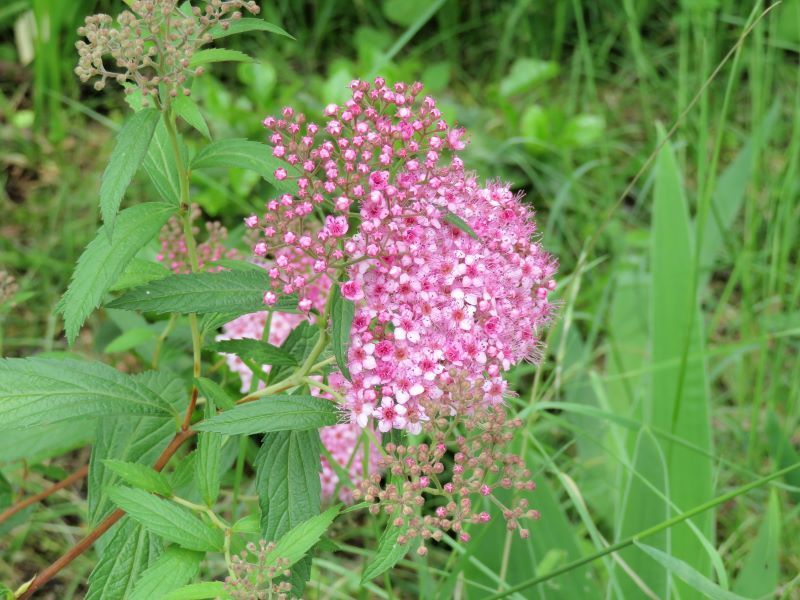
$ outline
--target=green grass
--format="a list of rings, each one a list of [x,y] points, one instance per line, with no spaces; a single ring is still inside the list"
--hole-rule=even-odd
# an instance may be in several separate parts
[[[374,535],[372,523],[355,518],[337,534],[348,558],[323,553],[315,564],[311,597],[487,597],[554,571],[798,461],[800,414],[800,172],[800,1],[786,0],[762,19],[718,72],[714,71],[767,3],[724,0],[673,2],[620,0],[540,2],[475,0],[420,3],[419,11],[399,17],[381,2],[322,1],[313,11],[304,3],[279,0],[264,5],[265,18],[281,24],[297,41],[251,35],[236,43],[260,60],[257,65],[213,66],[194,89],[214,136],[262,138],[261,117],[290,103],[316,114],[352,77],[383,73],[390,79],[421,79],[443,102],[445,114],[467,127],[471,140],[467,163],[484,176],[506,178],[525,191],[537,211],[543,244],[560,259],[559,313],[540,366],[522,365],[510,375],[518,396],[509,402],[528,422],[517,442],[539,484],[529,501],[543,513],[526,542],[505,532],[500,520],[473,532],[473,542],[434,546],[426,561],[410,555],[391,576],[359,589],[364,537]],[[0,347],[6,356],[66,348],[60,322],[51,315],[79,254],[96,229],[98,181],[113,141],[105,120],[121,123],[123,99],[79,88],[68,74],[74,61],[65,24],[59,44],[40,42],[33,65],[13,67],[23,83],[1,82],[0,267],[17,276],[23,296],[16,306],[0,306]],[[515,593],[522,598],[698,598],[721,589],[748,598],[797,598],[800,593],[800,475],[796,470],[657,535]],[[75,540],[86,511],[83,492],[63,492],[11,533],[0,525],[0,581],[19,584]],[[195,194],[207,213],[236,227],[248,206],[262,202],[267,190],[258,178],[232,168],[227,179],[194,179]],[[26,476],[10,440],[0,440],[0,469],[14,486],[37,492],[71,465],[85,463],[86,449],[58,459],[62,447],[37,451]],[[501,95],[501,84],[522,57],[558,63],[558,76],[526,83],[516,94]],[[95,315],[78,344],[81,352],[96,353],[118,334],[117,324]],[[78,560],[60,580],[58,598],[81,598],[93,557]],[[0,61],[18,65],[11,24],[21,13],[0,9]],[[71,23],[100,3],[85,2],[75,15],[59,14],[60,22]],[[243,499],[252,493],[249,467],[240,488]],[[48,4],[32,0],[28,5],[40,19]],[[545,125],[534,125],[533,106],[541,107]],[[218,577],[220,565],[211,563],[203,573]],[[658,144],[676,122],[675,131],[658,151]],[[653,154],[654,161],[628,186]],[[122,3],[100,5],[111,13]]]

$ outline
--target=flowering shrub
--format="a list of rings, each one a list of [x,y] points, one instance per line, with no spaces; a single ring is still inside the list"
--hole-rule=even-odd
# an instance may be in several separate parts
[[[146,314],[143,338],[124,332],[108,348],[134,349],[143,360],[140,374],[127,375],[101,363],[35,358],[0,362],[0,429],[34,427],[80,417],[98,417],[97,440],[88,469],[91,532],[70,553],[33,579],[18,595],[28,598],[69,562],[105,535],[89,584],[90,596],[113,581],[134,537],[145,535],[153,547],[145,560],[129,561],[126,574],[138,598],[191,585],[205,553],[221,553],[227,572],[209,588],[219,597],[244,598],[302,595],[313,550],[343,510],[385,520],[385,533],[363,577],[378,577],[412,549],[422,556],[447,535],[468,543],[471,528],[500,516],[523,537],[530,535],[526,520],[539,518],[521,493],[535,488],[523,459],[508,450],[521,421],[508,414],[506,372],[520,361],[537,359],[540,334],[551,316],[556,262],[541,247],[530,207],[502,181],[480,182],[459,157],[468,136],[444,121],[434,99],[424,95],[422,84],[353,81],[348,102],[325,107],[320,124],[289,108],[263,120],[269,144],[238,140],[214,140],[188,159],[180,124],[208,133],[197,105],[188,96],[187,77],[201,74],[203,62],[236,56],[198,48],[226,34],[278,28],[240,15],[237,9],[258,12],[253,2],[212,0],[202,8],[141,0],[115,21],[104,15],[87,18],[77,72],[85,80],[97,77],[98,90],[109,80],[123,84],[134,112],[120,132],[99,192],[104,225],[84,253],[60,305],[70,343],[89,315],[112,291],[121,292],[105,306]],[[202,212],[191,204],[191,172],[231,166],[257,169],[275,188],[274,197],[252,199],[253,213],[242,216],[249,250],[232,244],[220,223],[199,224]],[[127,187],[141,165],[160,198],[119,210]],[[255,502],[243,501],[242,476],[249,461],[255,471]],[[182,354],[176,338],[191,340],[191,366],[165,358]],[[154,263],[136,255],[161,233]],[[103,61],[110,54],[117,71],[108,70]],[[254,458],[248,450],[254,442],[261,448]],[[233,482],[224,472],[235,462]]]

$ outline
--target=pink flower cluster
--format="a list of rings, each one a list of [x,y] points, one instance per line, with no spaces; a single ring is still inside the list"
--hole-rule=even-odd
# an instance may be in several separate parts
[[[338,465],[346,471],[355,486],[361,485],[365,473],[379,473],[378,462],[380,458],[379,450],[371,443],[369,455],[365,457],[364,448],[361,442],[362,428],[350,423],[343,423],[320,429],[321,441]],[[223,333],[217,336],[216,340],[245,339],[261,339],[269,313],[264,311],[245,315],[233,320],[223,326]],[[332,499],[336,493],[341,501],[349,503],[353,502],[353,489],[344,482],[340,482],[339,475],[324,454],[321,458],[321,470],[320,477],[323,498]],[[291,313],[272,312],[268,341],[274,345],[281,345],[292,330],[304,317]],[[228,367],[240,376],[242,394],[251,390],[253,374],[249,367],[235,354],[225,354]],[[318,302],[324,302],[327,290],[316,290],[314,294]],[[328,394],[313,388],[311,394],[321,397],[333,398]],[[263,365],[264,373],[269,372],[271,366]]]
[[[177,274],[191,273],[191,263],[182,222],[178,217],[172,217],[162,230],[159,239],[161,251],[155,258]],[[228,236],[228,230],[217,221],[207,221],[205,225],[206,234],[205,239],[196,245],[196,251],[198,266],[201,271],[220,271],[224,267],[208,265],[222,259],[237,259],[239,255],[235,249],[228,249],[225,243]],[[198,205],[192,204],[191,211],[192,222],[197,220],[202,214]],[[192,226],[192,232],[196,239],[200,231],[200,227]]]
[[[246,224],[264,235],[254,248],[257,256],[301,251],[312,264],[313,275],[299,274],[292,261],[278,259],[270,272],[274,287],[265,294],[265,304],[273,304],[280,293],[299,293],[301,310],[311,309],[308,286],[319,277],[342,281],[342,295],[356,303],[348,365],[353,380],[344,385],[345,400],[353,421],[364,427],[374,417],[381,432],[401,428],[417,434],[427,418],[423,400],[455,408],[454,378],[481,391],[478,404],[500,404],[507,389],[503,373],[520,360],[536,358],[539,330],[549,319],[556,263],[533,238],[536,229],[531,210],[505,185],[496,182],[483,186],[465,169],[457,153],[464,148],[461,129],[448,127],[431,97],[420,98],[421,84],[387,86],[381,77],[372,84],[360,81],[351,82],[352,98],[343,106],[329,105],[325,110],[326,124],[319,126],[287,107],[280,118],[268,117],[263,123],[269,130],[274,155],[287,165],[274,171],[277,180],[292,179],[297,191],[267,202],[265,215],[247,217]],[[324,227],[316,231],[313,224],[317,215],[324,215]]]

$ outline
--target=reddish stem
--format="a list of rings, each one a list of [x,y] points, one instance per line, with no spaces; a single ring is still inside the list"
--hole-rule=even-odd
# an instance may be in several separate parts
[[[125,513],[121,509],[117,509],[86,536],[76,544],[68,551],[33,579],[24,594],[20,595],[19,600],[27,600],[32,597],[35,592],[48,582],[75,559],[92,546],[94,542],[112,527]],[[158,458],[154,466],[157,471],[161,471],[170,459],[185,441],[191,438],[196,432],[190,429],[185,429],[176,434],[167,447]]]
[[[88,473],[88,464],[70,475],[63,480],[36,494],[22,500],[0,513],[0,524],[1,524],[19,512],[30,506],[43,500],[58,491],[86,477]]]

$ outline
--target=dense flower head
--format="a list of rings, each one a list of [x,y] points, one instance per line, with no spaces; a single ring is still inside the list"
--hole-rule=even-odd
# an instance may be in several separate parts
[[[477,404],[500,404],[507,389],[503,373],[520,360],[537,358],[538,332],[552,312],[547,293],[554,288],[555,262],[534,238],[535,228],[532,212],[508,186],[495,181],[483,186],[465,169],[457,153],[464,148],[463,130],[448,126],[431,96],[421,97],[422,84],[389,86],[379,77],[371,84],[361,81],[351,82],[352,97],[342,106],[330,105],[324,109],[325,123],[317,125],[286,107],[279,116],[264,119],[275,156],[286,164],[275,172],[276,180],[291,182],[294,191],[268,201],[264,215],[250,215],[245,224],[263,234],[254,251],[261,256],[288,251],[302,252],[312,261],[315,275],[308,279],[298,278],[291,262],[278,261],[270,272],[273,288],[264,297],[272,305],[280,293],[298,293],[301,309],[311,305],[305,298],[310,281],[326,278],[340,282],[342,294],[356,304],[348,361],[352,381],[345,383],[346,408],[361,427],[374,419],[382,432],[401,428],[417,434],[428,417],[423,403],[430,400],[444,406],[453,405],[453,380],[465,381],[483,392],[474,399]],[[314,229],[319,214],[325,215],[322,229]]]
[[[181,219],[172,216],[159,235],[160,251],[156,258],[175,273],[191,273],[191,262]],[[196,251],[199,270],[204,271],[221,271],[223,267],[211,264],[221,259],[233,259],[238,257],[239,253],[234,249],[229,249],[225,246],[228,235],[227,229],[218,222],[209,220],[205,225],[206,234],[204,239],[196,245]],[[191,206],[191,221],[196,221],[201,215],[201,209],[196,205]],[[192,231],[193,235],[196,239],[200,231],[199,227],[193,226]]]
[[[254,0],[207,0],[202,8],[174,0],[135,0],[128,2],[132,11],[122,11],[115,21],[111,16],[103,14],[89,16],[77,33],[87,41],[80,40],[76,44],[80,59],[75,71],[83,83],[96,78],[94,87],[101,91],[109,80],[128,85],[125,92],[132,93],[137,86],[145,96],[158,96],[159,86],[164,86],[172,96],[190,93],[187,78],[202,74],[202,67],[190,68],[191,58],[198,49],[214,40],[210,30],[216,26],[228,30],[231,22],[241,18],[241,9],[256,14],[261,10]],[[156,42],[166,32],[168,39]]]

